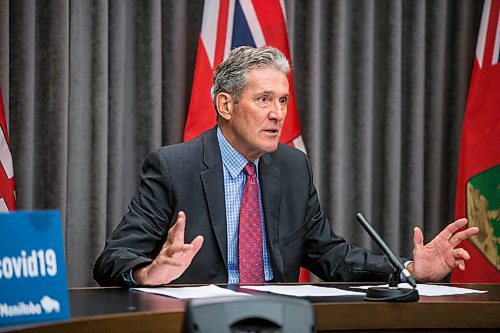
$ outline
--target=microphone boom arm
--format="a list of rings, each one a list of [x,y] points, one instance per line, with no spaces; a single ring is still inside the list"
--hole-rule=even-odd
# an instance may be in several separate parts
[[[382,238],[371,225],[361,213],[357,213],[356,218],[358,221],[371,237],[377,244],[388,258],[391,264],[398,273],[402,273],[408,283],[414,288],[416,288],[416,281],[408,270],[404,265],[401,260],[389,247]]]

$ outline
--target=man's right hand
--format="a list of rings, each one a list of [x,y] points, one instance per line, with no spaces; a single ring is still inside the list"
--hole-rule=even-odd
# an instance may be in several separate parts
[[[204,241],[203,236],[199,235],[189,244],[184,244],[184,237],[186,218],[185,213],[181,211],[178,214],[177,220],[173,227],[170,228],[167,239],[157,257],[149,265],[139,268],[133,272],[133,277],[137,284],[145,286],[154,286],[167,284],[181,276],[189,266],[193,258],[199,251]]]

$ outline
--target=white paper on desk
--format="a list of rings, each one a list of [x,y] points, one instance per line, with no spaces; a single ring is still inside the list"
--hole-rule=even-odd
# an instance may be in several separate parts
[[[424,296],[437,296],[456,295],[460,295],[474,293],[485,293],[488,291],[477,290],[465,288],[456,287],[439,285],[429,284],[417,284],[417,288],[419,295]],[[400,283],[397,287],[404,288],[413,288],[407,283]],[[353,286],[350,288],[356,288],[367,289],[374,286]],[[389,285],[380,285],[377,287],[386,287]]]
[[[335,288],[323,287],[308,285],[267,285],[263,286],[240,286],[240,288],[250,289],[255,290],[262,291],[291,296],[305,297],[310,296],[343,296],[364,295],[364,292],[357,292]]]
[[[135,290],[143,292],[155,294],[177,298],[182,299],[205,298],[228,296],[250,296],[249,294],[238,292],[212,285],[207,286],[187,287],[168,287],[146,288],[131,288],[131,290]]]

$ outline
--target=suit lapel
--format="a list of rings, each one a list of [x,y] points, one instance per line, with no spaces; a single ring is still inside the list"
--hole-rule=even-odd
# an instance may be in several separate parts
[[[222,161],[215,128],[204,138],[204,143],[203,147],[204,151],[203,161],[207,168],[205,171],[201,172],[201,178],[209,210],[210,219],[215,233],[219,248],[222,254],[225,266],[227,267],[227,229],[225,203]]]
[[[280,212],[281,190],[281,173],[278,167],[273,165],[271,156],[268,154],[264,154],[259,161],[259,175],[262,194],[262,199],[266,228],[267,239],[273,268],[274,279],[278,281],[284,281],[284,276],[283,259],[279,247],[279,220]]]

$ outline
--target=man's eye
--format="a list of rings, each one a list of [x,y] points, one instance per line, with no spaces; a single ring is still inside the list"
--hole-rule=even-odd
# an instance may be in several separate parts
[[[265,107],[270,103],[271,99],[268,95],[262,95],[264,96],[259,96],[256,101],[260,107]]]
[[[280,101],[279,99],[281,105],[287,105],[288,102],[288,98],[286,97],[282,97],[281,99],[280,97]]]

